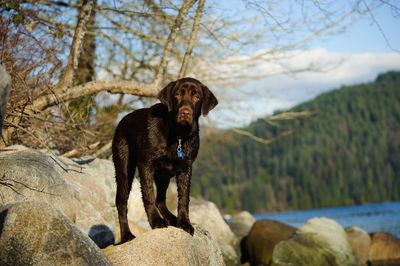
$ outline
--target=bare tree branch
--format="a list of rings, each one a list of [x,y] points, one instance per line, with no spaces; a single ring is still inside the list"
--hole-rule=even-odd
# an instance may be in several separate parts
[[[162,57],[158,68],[155,77],[154,84],[158,86],[161,82],[162,80],[169,60],[170,54],[176,39],[178,31],[179,31],[182,24],[185,16],[190,8],[196,1],[197,0],[185,0],[185,1],[180,9],[178,14],[172,27],[166,44],[164,48]]]
[[[266,121],[277,120],[293,120],[295,119],[308,117],[317,113],[319,111],[317,110],[313,111],[309,111],[293,112],[285,112],[275,115],[269,116],[265,118]]]
[[[156,97],[161,87],[156,87],[155,84],[149,84],[141,83],[133,81],[124,81],[104,80],[99,81],[93,81],[77,86],[69,88],[66,92],[58,94],[48,94],[40,97],[33,101],[33,108],[40,110],[42,110],[48,107],[56,105],[60,103],[78,99],[78,98],[98,92],[103,91],[107,91],[113,94],[123,93],[128,94],[147,97]]]
[[[61,77],[59,81],[55,87],[55,91],[66,92],[67,88],[72,85],[78,67],[79,59],[81,52],[82,44],[86,31],[86,26],[89,20],[91,11],[93,7],[94,1],[92,0],[84,0],[79,15],[77,24],[74,35],[66,68]]]
[[[368,4],[363,0],[362,1],[365,6],[367,11],[371,18],[371,19],[378,29],[385,41],[388,47],[399,54],[400,50],[393,47],[390,42],[385,33],[385,32],[380,24],[375,17]],[[395,7],[394,5],[390,5],[390,3],[384,3],[392,7],[393,8]]]
[[[265,144],[269,144],[281,138],[281,137],[289,135],[293,133],[292,130],[287,131],[274,138],[268,139],[264,139],[256,136],[250,132],[236,128],[233,128],[232,131],[239,134],[244,135],[260,143]]]
[[[88,21],[82,18],[87,13],[83,14],[84,6],[82,8],[77,28],[75,32],[74,39],[71,49],[71,53],[69,58],[67,67],[55,89],[53,94],[42,95],[33,101],[33,109],[42,110],[60,103],[78,99],[81,97],[101,91],[107,91],[111,93],[122,93],[148,97],[156,97],[160,88],[161,83],[170,55],[171,51],[176,39],[177,34],[189,9],[195,2],[195,0],[186,0],[180,9],[170,33],[158,68],[154,82],[151,84],[141,83],[133,81],[109,81],[105,80],[101,81],[92,81],[79,86],[71,87],[66,90],[66,88],[72,84],[72,78],[77,67],[74,61],[78,58],[80,50],[77,46],[82,44],[82,36],[78,33],[79,31],[84,34],[84,27],[83,23]],[[122,26],[113,21],[111,22],[117,25]],[[74,41],[79,39],[81,41]]]
[[[266,122],[276,127],[281,127],[276,123],[272,121],[281,120],[294,120],[296,119],[308,117],[313,115],[317,113],[318,112],[316,109],[315,111],[311,111],[291,112],[285,112],[275,115],[270,116],[263,118]],[[252,139],[253,140],[263,144],[269,144],[273,142],[274,142],[282,137],[292,134],[293,132],[292,130],[288,130],[280,134],[276,137],[270,139],[266,139],[262,138],[256,136],[252,133],[251,132],[236,128],[233,128],[232,131],[238,134],[246,136]]]
[[[180,71],[178,75],[178,79],[182,78],[184,77],[187,70],[188,64],[194,45],[196,41],[198,32],[199,26],[204,8],[204,6],[205,0],[200,0],[197,7],[196,16],[194,21],[192,30],[187,49],[183,59]]]

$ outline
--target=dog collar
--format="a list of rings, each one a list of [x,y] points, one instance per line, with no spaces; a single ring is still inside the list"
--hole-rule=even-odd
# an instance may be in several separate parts
[[[182,151],[182,147],[181,142],[182,141],[181,137],[178,137],[178,141],[177,154],[178,158],[183,158],[184,156]]]

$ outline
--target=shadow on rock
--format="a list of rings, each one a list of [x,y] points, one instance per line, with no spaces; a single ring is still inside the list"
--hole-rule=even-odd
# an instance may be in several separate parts
[[[74,162],[80,165],[86,165],[94,161],[97,158],[92,157],[94,158],[83,159],[81,158],[77,159],[73,159]]]
[[[90,229],[88,234],[91,239],[96,243],[96,245],[102,249],[114,244],[115,238],[113,233],[108,226],[104,225],[95,225],[90,228]]]

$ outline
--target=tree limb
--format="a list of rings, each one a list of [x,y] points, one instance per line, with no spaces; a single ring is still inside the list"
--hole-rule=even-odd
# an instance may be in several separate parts
[[[174,24],[171,29],[170,33],[168,37],[167,42],[164,48],[162,57],[158,68],[155,77],[154,84],[158,86],[161,82],[163,78],[165,71],[167,65],[169,60],[170,54],[172,50],[178,32],[183,22],[185,16],[190,8],[196,1],[197,0],[185,0],[185,1],[182,5],[176,18]]]
[[[291,130],[284,132],[278,136],[274,138],[268,139],[264,139],[256,136],[250,132],[243,130],[235,128],[233,128],[232,131],[239,134],[244,135],[260,143],[265,144],[269,144],[275,141],[284,136],[290,135],[294,132]]]
[[[200,0],[197,7],[196,16],[193,25],[192,30],[187,49],[184,56],[180,71],[178,75],[178,79],[183,78],[185,75],[187,70],[189,59],[191,55],[194,45],[196,41],[199,26],[204,8],[204,6],[205,0]]]
[[[148,84],[131,81],[100,80],[102,81],[93,81],[77,86],[72,87],[63,93],[49,94],[42,96],[38,98],[33,101],[33,108],[40,110],[42,110],[48,107],[56,105],[63,102],[79,99],[78,98],[98,92],[103,91],[107,91],[113,94],[123,93],[128,94],[147,97],[157,97],[160,87],[155,86],[155,84]]]
[[[79,59],[81,52],[83,39],[85,35],[86,31],[86,26],[89,20],[91,11],[93,7],[94,1],[92,0],[84,0],[79,14],[78,20],[73,39],[71,47],[67,65],[65,70],[62,74],[59,81],[55,87],[55,91],[65,93],[68,87],[72,85],[78,66]]]

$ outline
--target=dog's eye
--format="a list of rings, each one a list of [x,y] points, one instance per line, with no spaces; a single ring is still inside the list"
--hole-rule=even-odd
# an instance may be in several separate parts
[[[175,92],[175,96],[183,96],[184,94],[183,90],[178,90]]]

